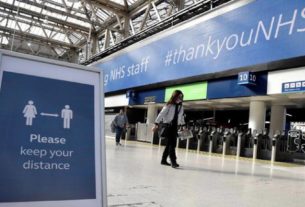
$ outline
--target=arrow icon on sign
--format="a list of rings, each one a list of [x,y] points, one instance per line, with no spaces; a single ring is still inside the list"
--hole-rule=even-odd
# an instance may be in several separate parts
[[[56,114],[44,113],[40,113],[41,116],[45,116],[58,117],[60,115]]]

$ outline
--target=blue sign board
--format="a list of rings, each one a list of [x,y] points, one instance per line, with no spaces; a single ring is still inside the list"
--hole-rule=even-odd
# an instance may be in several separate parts
[[[298,92],[305,91],[305,80],[301,81],[297,81],[289,82],[282,83],[282,93],[294,92]]]
[[[1,165],[0,188],[0,205],[4,202],[47,201],[91,199],[96,199],[96,188],[94,130],[94,87],[90,85],[33,76],[4,71],[3,74],[0,95],[0,161]]]
[[[266,63],[279,60],[303,56],[305,55],[305,47],[300,43],[304,41],[305,37],[305,1],[297,0],[279,0],[275,1],[257,0],[242,6],[238,5],[243,1],[233,2],[229,7],[237,7],[230,11],[200,22],[187,28],[168,35],[139,48],[131,50],[122,54],[115,56],[111,59],[94,65],[104,70],[104,78],[105,92],[115,91],[140,86],[212,73],[221,72],[237,68]],[[217,9],[213,12],[220,12]]]
[[[162,103],[164,102],[165,90],[163,89],[158,89],[160,90],[143,91],[139,91],[135,92],[136,94],[136,95],[134,99],[129,99],[129,105],[141,105],[151,103]]]
[[[242,85],[247,85],[251,84],[252,85],[256,85],[256,80],[257,78],[255,73],[249,72],[241,72],[239,73],[238,74],[238,80],[237,84]]]
[[[256,79],[257,85],[241,85],[237,84],[238,80],[234,77],[228,77],[220,79],[209,81],[208,82],[207,95],[207,99],[231,98],[238,97],[244,97],[262,95],[266,95],[267,91],[267,74],[263,72],[264,73],[258,73],[256,74],[257,80]]]

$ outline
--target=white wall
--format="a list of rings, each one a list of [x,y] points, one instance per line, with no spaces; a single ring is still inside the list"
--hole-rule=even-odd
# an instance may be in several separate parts
[[[304,81],[305,79],[305,67],[301,67],[299,68],[290,69],[286,70],[282,70],[268,73],[268,82],[267,93],[268,95],[273,94],[281,94],[282,92],[282,83],[287,82],[300,81]]]
[[[123,95],[118,95],[107,97],[105,99],[105,105],[106,109],[108,107],[115,107],[128,106],[129,102],[129,98],[126,97],[126,94],[121,94]]]

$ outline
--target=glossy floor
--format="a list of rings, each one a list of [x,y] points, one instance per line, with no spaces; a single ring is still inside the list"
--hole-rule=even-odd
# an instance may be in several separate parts
[[[280,207],[284,206],[295,207],[304,207],[305,181],[305,167],[301,166],[285,164],[276,164],[272,165],[268,162],[257,161],[254,163],[249,159],[241,159],[237,160],[233,157],[211,156],[202,153],[188,152],[184,150],[177,150],[178,163],[182,166],[178,169],[174,169],[160,164],[163,147],[153,146],[149,144],[136,142],[122,142],[122,146],[116,146],[113,139],[107,138],[107,156],[108,206],[113,207],[178,207],[271,207]]]

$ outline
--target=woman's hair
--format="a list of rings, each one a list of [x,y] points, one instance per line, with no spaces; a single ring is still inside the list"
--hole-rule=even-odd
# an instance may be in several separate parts
[[[171,96],[171,97],[167,103],[167,105],[171,104],[175,104],[177,99],[178,99],[178,98],[182,93],[182,97],[183,95],[182,91],[178,90],[175,90],[175,92],[174,90]]]

